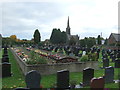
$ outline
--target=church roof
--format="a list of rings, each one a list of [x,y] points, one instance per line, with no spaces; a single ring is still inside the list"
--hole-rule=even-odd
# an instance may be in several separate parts
[[[111,33],[110,37],[112,35],[115,39],[115,40],[120,42],[120,34],[118,33]]]

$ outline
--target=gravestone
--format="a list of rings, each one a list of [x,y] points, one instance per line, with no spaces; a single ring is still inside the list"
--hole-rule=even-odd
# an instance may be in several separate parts
[[[120,68],[120,59],[116,59],[115,62],[115,68]]]
[[[90,85],[90,81],[94,76],[94,69],[87,67],[89,68],[85,68],[83,71],[83,86],[87,86]]]
[[[108,67],[109,67],[109,59],[107,58],[103,58],[103,68]]]
[[[111,65],[110,67],[106,67],[105,70],[105,83],[111,83],[115,81],[113,81],[114,79],[114,69]]]
[[[8,56],[4,56],[3,58],[2,56],[2,64],[4,62],[8,62],[9,64],[9,57]]]
[[[112,62],[114,62],[116,57],[114,56],[116,55],[112,55],[111,59],[112,57]]]
[[[65,70],[58,71],[57,74],[57,88],[67,88],[65,89],[69,88],[69,71],[65,69]]]
[[[25,83],[26,81],[27,88],[40,88],[40,84],[41,78],[40,72],[39,74],[36,70],[31,70],[33,71],[30,71],[26,74],[25,79]]]
[[[8,56],[8,54],[3,54],[2,57]]]
[[[74,57],[74,54],[72,52],[68,55],[71,57]]]
[[[97,88],[102,89],[103,89],[105,85],[105,81],[103,77],[98,77],[100,78],[92,78],[90,84],[90,86],[91,90],[96,88],[97,90]]]
[[[83,51],[82,57],[84,55],[86,55],[86,51]]]
[[[11,76],[11,64],[6,62],[5,62],[3,63],[2,64],[2,77],[7,77]]]

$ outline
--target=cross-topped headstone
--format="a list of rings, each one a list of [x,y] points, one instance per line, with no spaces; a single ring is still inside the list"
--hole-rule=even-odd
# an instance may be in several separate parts
[[[39,74],[36,70],[31,70],[33,71],[30,71],[26,74],[25,79],[25,83],[26,81],[27,88],[40,88],[40,84],[41,78],[40,72]]]

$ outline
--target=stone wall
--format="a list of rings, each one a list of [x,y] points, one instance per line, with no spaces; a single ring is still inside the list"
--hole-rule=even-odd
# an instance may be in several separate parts
[[[65,69],[67,69],[71,72],[82,72],[83,69],[87,67],[90,67],[96,70],[98,69],[98,62],[96,61],[80,62],[78,62],[72,63],[74,62],[70,63],[65,63],[51,64],[47,64],[33,65],[29,65],[24,62],[12,49],[11,50],[17,61],[24,75],[29,71],[34,70],[36,70],[42,74],[40,75],[44,75],[55,74],[57,73],[57,71]]]

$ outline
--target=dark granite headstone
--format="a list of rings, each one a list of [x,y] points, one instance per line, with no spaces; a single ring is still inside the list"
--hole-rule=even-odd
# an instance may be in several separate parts
[[[105,83],[105,81],[103,77],[98,77],[100,78],[92,78],[90,85],[91,90],[94,89],[95,90],[95,87],[97,90],[97,88],[101,89],[99,90],[104,89]]]
[[[69,71],[67,70],[60,70],[62,71],[58,71],[57,74],[57,88],[67,88],[65,89],[69,88]]]
[[[109,59],[107,58],[103,58],[103,68],[108,67],[109,67]]]
[[[4,48],[4,54],[7,54],[8,53],[7,49]]]
[[[94,69],[87,67],[89,68],[84,69],[83,72],[83,86],[85,86],[90,85],[90,81],[94,76]]]
[[[3,54],[2,57],[8,56],[8,54]]]
[[[7,77],[11,76],[11,64],[6,62],[5,62],[3,63],[2,64],[2,77]]]
[[[2,63],[7,62],[9,63],[9,57],[8,56],[4,56],[3,58],[2,56]]]
[[[115,68],[120,68],[120,59],[116,59],[115,62]]]
[[[116,57],[114,56],[116,55],[112,55],[112,62],[114,62]]]
[[[106,67],[105,70],[105,83],[111,83],[115,81],[113,81],[114,79],[114,69],[111,65],[110,67]]]
[[[31,71],[30,71],[26,74],[25,79],[25,83],[26,81],[27,88],[40,88],[40,85],[41,77],[40,73],[36,72],[38,71],[33,70]]]

